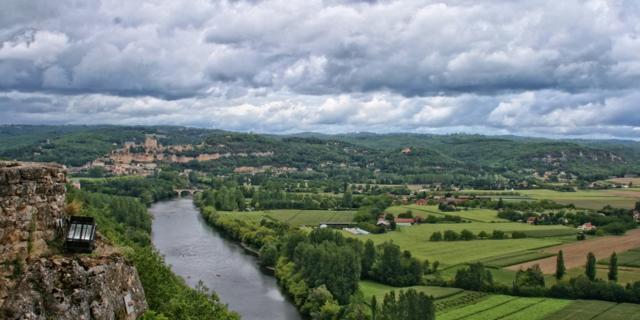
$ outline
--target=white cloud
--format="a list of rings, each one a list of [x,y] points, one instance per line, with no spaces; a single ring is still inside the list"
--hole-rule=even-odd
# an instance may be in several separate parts
[[[395,0],[381,1],[282,0],[246,1],[69,1],[46,2],[31,0],[0,4],[0,108],[3,122],[178,124],[276,132],[314,130],[346,131],[350,130],[442,132],[465,129],[472,132],[582,135],[597,132],[604,136],[640,137],[638,109],[640,76],[640,7],[634,1],[548,1]]]

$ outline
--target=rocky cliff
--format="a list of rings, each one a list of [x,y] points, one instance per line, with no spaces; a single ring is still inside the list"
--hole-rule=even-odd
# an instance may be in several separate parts
[[[51,164],[0,162],[0,319],[134,319],[141,315],[147,308],[143,289],[135,268],[113,250],[100,250],[105,254],[95,253],[88,255],[68,255],[58,251],[61,233],[60,222],[64,216],[66,174],[62,166]],[[101,247],[109,246],[102,242]]]

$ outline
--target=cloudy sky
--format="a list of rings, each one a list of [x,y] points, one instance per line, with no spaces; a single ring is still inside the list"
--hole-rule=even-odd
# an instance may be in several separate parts
[[[279,133],[310,131],[329,133],[361,131],[449,133],[463,132],[561,137],[611,137],[640,139],[640,1],[504,0],[411,1],[284,0],[280,1],[146,0],[4,0],[0,2],[0,124],[166,124],[248,131]]]

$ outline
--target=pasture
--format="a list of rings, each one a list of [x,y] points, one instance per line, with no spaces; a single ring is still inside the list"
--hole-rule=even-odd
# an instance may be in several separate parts
[[[446,215],[459,216],[464,219],[477,222],[506,222],[508,221],[497,217],[497,211],[488,209],[472,209],[456,211],[450,211],[444,212],[439,210],[437,206],[409,205],[403,206],[395,206],[389,208],[385,211],[395,214],[403,213],[409,210],[415,215],[425,217],[429,214],[439,216]]]
[[[233,215],[234,217],[244,219],[258,221],[267,216],[280,221],[285,222],[293,226],[311,225],[315,226],[324,222],[347,223],[352,221],[355,211],[349,211],[317,210],[267,210],[265,211],[241,212],[232,212],[218,211],[219,214]]]
[[[433,297],[435,299],[440,299],[453,296],[463,292],[463,289],[446,287],[424,286],[415,286],[398,288],[371,281],[360,281],[359,287],[368,302],[375,295],[378,301],[382,301],[385,294],[392,291],[396,291],[396,295],[401,290],[413,289],[419,292],[422,292],[429,296]]]

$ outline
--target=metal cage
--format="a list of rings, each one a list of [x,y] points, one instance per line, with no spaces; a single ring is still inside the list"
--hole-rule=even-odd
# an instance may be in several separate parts
[[[65,251],[72,252],[91,253],[95,248],[96,223],[93,217],[79,216],[73,216],[68,219],[68,226],[64,244]]]

